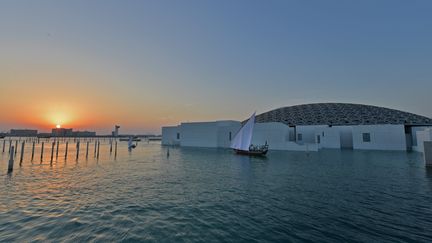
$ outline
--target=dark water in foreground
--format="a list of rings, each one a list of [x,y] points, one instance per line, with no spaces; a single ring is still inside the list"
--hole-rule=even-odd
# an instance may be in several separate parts
[[[310,240],[320,242],[365,242],[432,241],[432,171],[425,170],[420,153],[345,151],[328,150],[309,154],[294,152],[270,152],[267,159],[253,158],[233,155],[230,150],[170,148],[170,158],[166,157],[166,148],[156,143],[141,144],[130,155],[121,145],[116,161],[109,153],[107,145],[101,146],[101,156],[97,162],[91,153],[88,160],[82,159],[75,161],[75,154],[72,150],[67,161],[62,156],[50,166],[48,150],[42,165],[37,158],[32,164],[27,158],[21,167],[17,166],[11,175],[6,175],[7,153],[0,155],[0,242],[17,241],[64,241],[69,242],[92,241],[150,241],[179,242],[240,241],[249,242]]]

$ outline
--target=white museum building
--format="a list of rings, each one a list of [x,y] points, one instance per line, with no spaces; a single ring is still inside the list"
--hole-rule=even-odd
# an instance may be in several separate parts
[[[423,141],[432,141],[432,119],[419,115],[392,109],[368,105],[340,103],[316,103],[291,106],[276,109],[257,115],[253,132],[252,143],[258,145],[268,143],[270,150],[315,151],[322,149],[343,149],[413,151],[423,152]],[[241,127],[242,121],[226,121],[196,122],[186,122],[179,125],[162,127],[162,145],[168,145],[195,147],[229,148],[232,140]]]

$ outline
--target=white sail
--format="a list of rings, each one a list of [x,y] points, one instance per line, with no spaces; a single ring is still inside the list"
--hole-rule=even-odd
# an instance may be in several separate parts
[[[132,146],[132,137],[130,137],[128,143],[128,148],[131,148]]]
[[[253,129],[255,121],[255,112],[249,119],[246,123],[239,131],[234,138],[231,144],[231,148],[240,150],[249,151],[249,147],[251,143],[253,131]]]

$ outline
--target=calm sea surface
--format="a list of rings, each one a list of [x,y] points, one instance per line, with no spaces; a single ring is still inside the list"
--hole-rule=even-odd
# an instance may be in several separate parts
[[[5,153],[0,153],[0,242],[19,241],[57,241],[71,242],[94,241],[98,242],[117,241],[193,242],[279,242],[286,241],[347,242],[432,242],[432,171],[425,170],[420,153],[323,150],[317,153],[287,152],[270,151],[267,158],[252,158],[234,155],[230,150],[218,149],[169,148],[170,155],[167,159],[167,147],[163,147],[158,143],[141,143],[129,154],[125,142],[119,144],[117,158],[110,154],[108,141],[101,143],[99,160],[94,158],[94,144],[90,144],[89,157],[85,160],[85,143],[81,143],[80,158],[76,161],[75,145],[70,141],[68,158],[64,159],[64,144],[61,144],[58,158],[50,166],[51,144],[45,144],[45,153],[41,164],[40,159],[40,144],[36,146],[35,159],[30,161],[31,144],[27,143],[23,163],[19,166],[20,150],[17,155],[14,172],[7,174],[8,144]]]

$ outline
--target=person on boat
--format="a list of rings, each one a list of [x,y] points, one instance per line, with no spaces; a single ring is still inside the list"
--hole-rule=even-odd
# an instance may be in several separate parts
[[[260,149],[263,150],[267,149],[268,147],[268,145],[267,140],[266,140],[264,145],[260,146]]]

